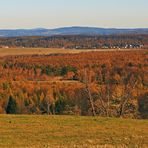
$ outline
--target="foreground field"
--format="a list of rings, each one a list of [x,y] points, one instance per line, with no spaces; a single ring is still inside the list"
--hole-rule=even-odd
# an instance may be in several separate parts
[[[20,116],[0,115],[0,147],[102,147],[114,147],[118,146],[123,147],[148,147],[148,120],[132,120],[109,118],[90,117],[68,116],[30,116],[24,115]]]

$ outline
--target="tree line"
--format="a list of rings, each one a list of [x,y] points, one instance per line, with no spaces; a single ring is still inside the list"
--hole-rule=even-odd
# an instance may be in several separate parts
[[[53,48],[80,49],[96,49],[105,48],[103,49],[110,48],[135,48],[147,48],[148,46],[148,35],[136,35],[132,34],[130,35],[117,35],[91,36],[61,36],[41,37],[36,37],[38,36],[32,37],[22,37],[0,38],[0,47],[36,47]]]

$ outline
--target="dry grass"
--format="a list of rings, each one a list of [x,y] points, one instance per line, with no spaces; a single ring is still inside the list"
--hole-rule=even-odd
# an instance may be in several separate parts
[[[5,48],[0,48],[0,56],[15,55],[32,55],[36,54],[41,55],[56,54],[60,53],[62,54],[66,54],[68,53],[73,54],[83,52],[98,51],[118,51],[116,50],[120,51],[118,50],[122,51],[137,50],[142,50],[140,49],[95,49],[97,50],[93,49],[77,49],[79,50],[73,49],[65,49],[49,48],[7,48],[9,49]]]
[[[15,55],[29,55],[38,54],[40,55],[45,54],[45,55],[50,54],[63,53],[61,54],[69,53],[73,53],[71,54],[89,51],[91,50],[80,50],[70,49],[72,50],[68,49],[64,49],[48,48],[7,48],[9,49],[4,48],[0,48],[0,56]]]
[[[35,147],[33,148],[42,147],[54,147],[52,148],[60,147],[67,148],[71,147],[71,148],[75,147],[81,148],[94,147],[138,147],[136,148],[143,147],[148,147],[148,120],[138,120],[122,119],[108,118],[90,117],[68,116],[50,116],[42,115],[44,116],[28,115],[13,115],[15,116],[7,115],[0,115],[0,147]]]

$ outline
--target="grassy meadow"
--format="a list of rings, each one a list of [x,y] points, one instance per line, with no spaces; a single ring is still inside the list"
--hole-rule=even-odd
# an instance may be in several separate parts
[[[147,148],[148,144],[148,120],[139,120],[123,119],[109,118],[91,117],[69,116],[51,116],[43,115],[45,116],[27,115],[0,115],[0,147],[32,147],[36,148],[41,147],[61,147],[65,148],[82,147],[138,147],[136,148],[143,147]]]

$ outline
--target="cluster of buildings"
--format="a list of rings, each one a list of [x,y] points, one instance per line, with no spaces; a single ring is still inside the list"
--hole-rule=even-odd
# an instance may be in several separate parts
[[[118,45],[108,45],[106,44],[104,45],[100,46],[102,45],[94,46],[87,47],[83,46],[79,45],[80,46],[75,45],[77,46],[72,47],[72,49],[131,49],[135,48],[133,49],[137,48],[135,49],[143,48],[144,45],[140,44],[132,44]]]
[[[114,46],[107,45],[101,47],[104,49],[130,49],[137,48],[141,48],[145,45],[137,44],[126,44],[124,45],[112,45]]]

